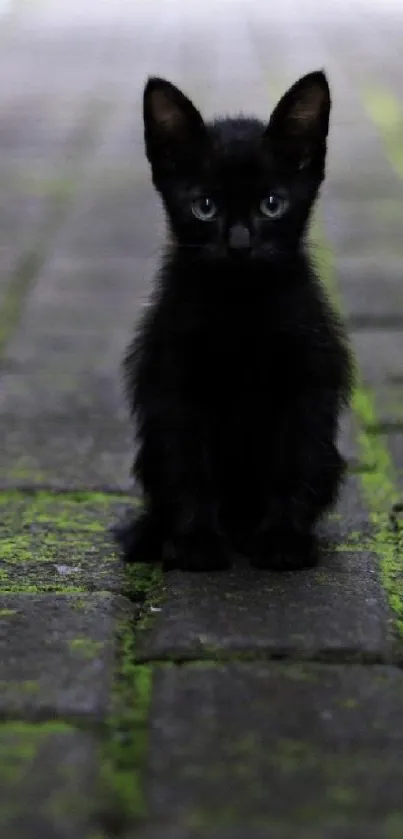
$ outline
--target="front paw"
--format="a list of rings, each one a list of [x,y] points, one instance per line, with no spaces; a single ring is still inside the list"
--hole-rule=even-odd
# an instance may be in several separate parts
[[[227,547],[220,537],[212,532],[199,530],[167,540],[165,545],[163,557],[163,565],[165,570],[178,569],[184,571],[200,572],[224,570],[230,566],[231,560]]]
[[[123,551],[123,557],[126,562],[147,563],[157,563],[161,561],[162,557],[162,536],[159,524],[149,513],[144,512],[136,518],[131,516],[113,527],[114,537],[119,544]]]
[[[316,540],[312,534],[298,534],[282,531],[273,533],[269,532],[260,534],[254,542],[250,552],[250,562],[255,567],[280,572],[301,570],[315,566],[318,561],[318,556]]]

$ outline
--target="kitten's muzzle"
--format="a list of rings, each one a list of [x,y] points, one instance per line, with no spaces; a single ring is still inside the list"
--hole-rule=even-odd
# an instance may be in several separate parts
[[[229,250],[238,253],[246,254],[251,249],[251,235],[249,229],[244,225],[238,223],[229,228],[228,235],[228,246]]]

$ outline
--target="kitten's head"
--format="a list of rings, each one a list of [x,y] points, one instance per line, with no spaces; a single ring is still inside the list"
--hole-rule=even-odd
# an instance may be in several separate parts
[[[162,197],[174,236],[180,246],[195,248],[204,255],[215,258],[224,256],[274,258],[297,250],[324,174],[330,107],[329,87],[324,72],[314,72],[303,77],[292,86],[280,100],[266,125],[258,120],[245,118],[221,119],[207,124],[191,102],[174,84],[159,78],[149,78],[144,91],[144,118],[146,153],[152,169],[153,183]]]

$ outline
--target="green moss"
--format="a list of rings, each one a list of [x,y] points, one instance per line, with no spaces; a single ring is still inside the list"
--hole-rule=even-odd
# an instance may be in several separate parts
[[[117,505],[138,504],[138,500],[122,496],[88,492],[57,494],[42,491],[30,493],[12,492],[0,494],[3,527],[2,556],[5,566],[1,571],[0,582],[3,591],[29,595],[51,591],[84,595],[86,587],[72,584],[68,573],[70,565],[80,583],[96,563],[93,574],[96,579],[113,571],[112,577],[121,572],[123,594],[142,605],[140,626],[142,630],[148,627],[153,616],[152,609],[161,599],[161,576],[159,570],[151,566],[129,565],[125,574],[113,542],[105,543],[107,520]],[[148,719],[152,677],[152,668],[135,664],[135,638],[133,621],[119,627],[118,636],[120,652],[113,695],[113,709],[107,724],[107,737],[101,757],[102,775],[102,796],[118,820],[139,818],[145,811],[142,771],[147,749]],[[85,637],[73,639],[68,645],[72,653],[87,660],[99,655],[103,643]],[[38,737],[30,728],[31,736],[27,738],[26,755],[32,758]],[[36,683],[18,683],[18,690],[33,693],[38,689]],[[84,608],[89,601],[83,597],[74,597],[71,604],[78,609]],[[54,569],[58,564],[64,568],[59,580]],[[51,806],[60,809],[61,802],[52,799]],[[69,564],[63,565],[64,554]],[[107,555],[104,565],[102,551]]]
[[[69,512],[73,511],[73,521],[75,521],[76,512],[80,509],[80,505],[83,505],[83,510],[85,515],[85,508],[95,509],[99,512],[103,507],[106,511],[113,503],[119,503],[136,507],[140,507],[142,503],[141,499],[125,494],[114,492],[109,493],[96,491],[64,491],[35,489],[31,491],[12,489],[0,490],[0,504],[5,506],[16,505],[27,508],[30,513],[36,511],[40,513],[48,507],[52,508],[54,506],[60,508],[57,518],[65,519]]]
[[[380,434],[372,431],[368,432],[368,428],[376,429],[378,425],[374,397],[369,388],[361,383],[356,371],[356,384],[352,401],[352,408],[358,423],[357,442],[363,462],[371,461],[373,467],[371,471],[364,471],[359,474],[360,485],[369,511],[369,516],[373,529],[366,545],[378,557],[381,581],[394,618],[394,625],[401,637],[403,634],[403,554],[400,534],[394,533],[390,526],[389,514],[394,504],[401,499],[395,470],[388,450]],[[320,272],[325,285],[335,304],[338,304],[336,288],[333,253],[326,243],[322,232],[317,223],[315,227],[316,251]],[[385,100],[384,104],[385,112],[384,119],[393,120],[394,104]]]
[[[71,604],[73,609],[80,611],[85,609],[88,603],[88,601],[84,598],[78,597],[76,597],[72,599]]]
[[[117,819],[120,829],[145,817],[147,811],[144,785],[145,781],[144,774],[148,749],[149,719],[154,668],[136,661],[138,634],[148,629],[155,616],[150,608],[161,602],[163,594],[163,578],[159,568],[151,565],[132,564],[125,567],[124,594],[134,600],[142,603],[141,613],[137,621],[127,621],[120,626],[118,632],[119,658],[113,694],[112,711],[107,723],[107,735],[101,757],[102,775],[101,780],[102,796],[105,802],[104,819],[113,814],[115,828]]]
[[[292,662],[288,661],[282,665],[276,665],[282,667],[281,674],[292,681],[298,681],[311,682],[320,681],[321,677],[321,669],[315,665],[309,665],[296,661]]]
[[[133,628],[130,624],[121,631],[122,657],[113,700],[113,712],[108,722],[107,740],[102,751],[101,762],[101,781],[106,810],[112,810],[123,823],[131,822],[146,815],[146,808],[143,771],[144,772],[148,746],[148,719],[150,707],[152,686],[152,669],[149,665],[134,665]]]
[[[53,594],[80,594],[85,593],[84,587],[69,585],[59,585],[55,583],[42,581],[37,583],[25,582],[18,578],[14,583],[5,572],[0,572],[0,590],[2,594],[13,595],[26,595]]]
[[[390,813],[386,816],[385,821],[381,835],[382,839],[402,839],[403,833],[403,811],[395,811],[397,812]]]
[[[78,492],[71,493],[23,492],[14,491],[0,493],[2,509],[0,532],[1,555],[0,588],[4,593],[82,593],[95,585],[99,588],[108,588],[109,579],[115,586],[120,574],[123,579],[123,565],[117,546],[108,530],[110,523],[128,506],[135,506],[139,500],[117,494]]]
[[[38,693],[40,689],[39,683],[37,681],[31,680],[14,681],[8,680],[0,680],[0,692],[3,691],[10,690],[21,693],[34,695]]]
[[[11,277],[3,297],[3,302],[0,312],[0,358],[4,351],[7,343],[18,323],[23,301],[34,278],[43,262],[44,256],[42,251],[40,249],[33,250],[23,255],[15,272]]]
[[[331,547],[331,553],[349,553],[354,552],[355,554],[363,552],[367,552],[370,545],[369,541],[365,540],[365,542],[361,541],[360,543],[354,541],[343,543],[338,543]]]
[[[3,836],[15,835],[16,824],[20,825],[23,821],[28,823],[32,820],[33,810],[33,794],[37,803],[37,809],[43,820],[43,824],[50,823],[69,824],[73,812],[76,819],[81,810],[86,818],[91,807],[88,788],[81,790],[77,782],[77,763],[75,759],[64,764],[59,758],[76,742],[76,730],[70,725],[58,722],[38,723],[33,724],[27,723],[0,723],[0,785],[2,792],[2,805],[0,819]],[[27,786],[28,796],[23,795]],[[58,757],[54,763],[55,750]]]
[[[359,703],[357,699],[352,697],[341,701],[340,703],[340,707],[350,710],[351,710],[355,709],[359,707]]]
[[[130,599],[137,601],[144,600],[144,607],[142,625],[145,619],[144,612],[152,606],[157,607],[162,597],[162,576],[159,567],[152,564],[134,563],[126,566],[124,577],[124,584],[123,593]],[[140,622],[136,625],[138,630]]]
[[[370,816],[372,810],[367,795],[376,794],[378,780],[380,787],[389,776],[390,769],[385,763],[385,755],[373,750],[353,748],[342,753],[308,741],[287,738],[278,740],[273,736],[269,749],[259,745],[257,735],[257,746],[250,751],[246,748],[236,749],[236,736],[226,749],[221,742],[218,759],[210,751],[207,765],[190,764],[185,776],[202,786],[204,807],[182,813],[186,826],[213,830],[220,824],[235,828],[240,823],[246,823],[249,828],[271,828],[270,835],[278,837],[291,835],[293,828],[297,837],[320,837],[337,828],[353,829]],[[382,832],[382,827],[393,825],[397,839],[401,816],[398,812],[389,821],[389,814],[382,820],[382,811],[378,815],[379,836],[389,839],[389,834]],[[299,790],[302,785],[303,795],[289,796],[289,790]],[[363,782],[363,778],[373,780],[372,790]]]
[[[316,764],[316,759],[312,745],[313,744],[298,740],[285,738],[277,741],[276,746],[276,765],[280,771],[286,774],[297,771],[303,763],[306,769]]]
[[[39,749],[47,738],[53,735],[64,735],[74,730],[70,725],[61,722],[29,723],[12,721],[12,722],[0,723],[0,787],[4,790],[6,783],[11,784],[16,783],[28,771],[28,767],[34,759]]]
[[[336,785],[329,788],[327,792],[327,796],[329,800],[333,803],[342,807],[349,807],[355,805],[357,796],[355,790],[350,787],[340,785]]]
[[[18,613],[18,610],[16,609],[2,608],[4,609],[0,609],[0,618],[9,617],[10,617]]]
[[[370,117],[377,127],[384,143],[390,161],[400,177],[403,177],[403,145],[402,141],[403,131],[403,114],[399,101],[389,89],[385,88],[377,84],[362,90],[364,104]]]
[[[0,679],[0,695],[5,696],[10,693],[14,695],[19,694],[23,694],[25,697],[30,696],[34,696],[38,694],[40,690],[39,682],[37,682],[33,679],[25,679],[21,681],[17,681],[9,679]]]
[[[403,389],[402,385],[396,385],[387,383],[383,383],[379,394],[374,394],[375,406],[376,413],[380,411],[383,417],[387,417],[386,428],[388,428],[390,423],[391,427],[400,430],[403,428]],[[379,424],[376,418],[373,426],[374,418],[372,417],[365,421],[365,427],[368,432],[373,433],[383,433],[384,423]]]
[[[97,657],[102,649],[104,648],[106,642],[101,642],[86,638],[77,638],[68,642],[68,645],[71,651],[75,653],[80,657],[86,659],[91,659]]]
[[[397,477],[388,450],[378,435],[369,434],[362,429],[358,437],[358,443],[364,452],[370,448],[376,461],[376,472],[361,474],[361,484],[365,499],[368,505],[374,529],[371,541],[372,548],[379,558],[382,583],[395,618],[395,623],[400,635],[403,635],[403,560],[400,534],[396,534],[391,530],[389,515],[392,507],[401,497],[398,488]],[[368,421],[376,419],[373,397],[363,386],[355,395],[353,406],[357,416],[362,420]]]
[[[127,586],[124,590],[124,593],[136,602],[141,602],[141,612],[136,621],[136,636],[137,640],[151,630],[154,624],[164,598],[165,589],[163,583],[163,578],[161,570],[158,566],[141,566],[140,564],[136,566],[129,566],[127,577]],[[140,588],[137,587],[140,579]],[[140,578],[137,576],[140,571]]]
[[[109,815],[121,822],[136,820],[146,813],[143,783],[143,772],[148,742],[148,721],[152,682],[152,668],[136,663],[136,645],[135,630],[142,632],[149,628],[162,597],[162,576],[159,569],[149,565],[134,565],[123,568],[113,542],[106,542],[106,523],[116,506],[139,505],[139,501],[126,496],[87,492],[58,494],[41,491],[30,493],[13,491],[0,494],[4,535],[1,554],[6,566],[1,571],[0,586],[7,592],[33,594],[48,591],[83,595],[87,588],[82,585],[71,585],[72,579],[67,572],[71,565],[79,582],[85,582],[85,574],[96,563],[93,574],[96,579],[113,571],[114,580],[118,571],[122,574],[122,593],[141,606],[140,618],[137,627],[132,620],[120,626],[118,632],[119,657],[113,694],[112,711],[106,726],[107,734],[101,756],[102,778],[102,798]],[[98,655],[103,644],[88,638],[75,638],[68,644],[72,653],[87,660]],[[88,599],[74,596],[71,603],[75,609],[85,608]],[[37,688],[33,682],[20,685],[22,690],[34,693]],[[63,565],[64,576],[58,577],[54,569],[57,564]],[[63,556],[69,557],[64,567]],[[107,557],[103,565],[103,551]],[[54,800],[52,806],[60,806]]]

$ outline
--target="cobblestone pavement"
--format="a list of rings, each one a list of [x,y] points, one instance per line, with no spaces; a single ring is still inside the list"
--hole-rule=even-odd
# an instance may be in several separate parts
[[[397,2],[289,0],[274,4],[259,0],[117,0],[109,3],[92,0],[0,2],[0,662],[0,835],[6,839],[296,839],[400,839],[403,835],[403,548],[388,514],[403,488],[403,10]],[[151,187],[142,144],[141,93],[147,74],[162,74],[186,89],[206,114],[243,109],[266,117],[277,96],[301,74],[321,66],[328,72],[334,98],[328,177],[312,232],[321,272],[346,313],[360,367],[360,380],[341,440],[352,467],[340,505],[323,528],[323,561],[317,570],[276,576],[241,567],[216,575],[161,574],[142,567],[124,571],[107,529],[132,499],[129,472],[132,444],[119,376],[120,358],[148,294],[163,229],[161,209]]]

